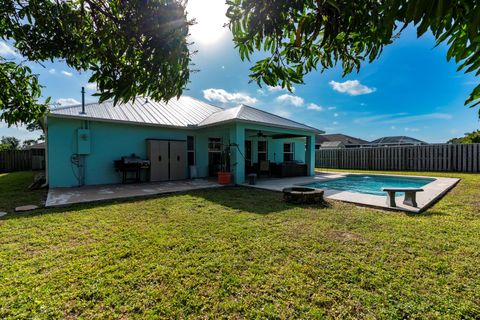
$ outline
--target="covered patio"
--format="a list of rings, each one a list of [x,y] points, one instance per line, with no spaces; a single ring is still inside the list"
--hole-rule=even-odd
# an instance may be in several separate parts
[[[245,122],[240,122],[230,127],[230,142],[235,146],[231,148],[231,160],[230,167],[236,184],[242,184],[246,182],[249,174],[254,173],[259,177],[271,177],[283,178],[299,176],[315,176],[315,132],[278,126],[273,127]]]

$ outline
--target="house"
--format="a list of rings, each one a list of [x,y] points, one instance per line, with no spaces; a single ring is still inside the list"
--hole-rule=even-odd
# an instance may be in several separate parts
[[[25,147],[25,150],[45,150],[45,142],[38,142],[40,143],[36,143]]]
[[[235,184],[244,183],[246,174],[257,168],[259,163],[268,161],[273,165],[280,165],[284,163],[304,163],[306,174],[314,176],[315,154],[315,135],[323,132],[315,128],[245,105],[226,110],[186,96],[165,103],[152,101],[145,98],[137,98],[135,101],[114,106],[112,102],[106,102],[55,108],[50,111],[46,118],[47,176],[50,187],[69,187],[83,185],[114,184],[122,182],[124,177],[115,166],[121,158],[125,164],[132,159],[150,159],[150,168],[141,172],[142,181],[158,181],[184,179],[190,177],[207,177],[216,175],[222,156],[222,149],[227,144],[231,146],[229,168],[233,175]]]
[[[368,141],[362,140],[362,139],[342,134],[322,134],[316,136],[316,149],[325,148],[345,148],[358,147],[365,144],[368,144]]]
[[[45,168],[45,142],[41,142],[25,147],[25,150],[30,150],[31,155],[32,169],[33,170],[44,170]]]
[[[369,143],[369,145],[373,147],[392,146],[398,146],[411,145],[413,146],[418,145],[425,145],[429,144],[425,142],[411,137],[405,136],[386,136],[388,137],[383,137],[375,140]]]

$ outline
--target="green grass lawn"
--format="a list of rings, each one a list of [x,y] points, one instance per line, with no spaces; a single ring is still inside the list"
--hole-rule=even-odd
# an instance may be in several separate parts
[[[43,198],[46,194],[46,190],[39,190],[31,191],[27,190],[28,186],[33,182],[34,176],[39,172],[31,171],[26,172],[4,173],[0,173],[0,212],[14,212],[15,207],[19,206],[32,204],[33,205],[41,205]]]
[[[432,318],[480,318],[480,174],[429,174],[459,177],[463,180],[442,200],[423,214],[417,215],[380,211],[332,201],[327,208],[289,205],[282,202],[281,194],[238,187],[204,190],[140,200],[84,205],[25,214],[9,215],[0,220],[0,318],[221,318]],[[12,203],[13,199],[1,199],[2,203]]]

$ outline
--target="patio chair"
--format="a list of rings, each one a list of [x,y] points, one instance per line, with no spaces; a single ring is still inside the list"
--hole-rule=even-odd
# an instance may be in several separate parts
[[[261,173],[267,173],[268,176],[270,176],[270,161],[266,160],[261,160],[259,166],[259,176],[263,174]]]

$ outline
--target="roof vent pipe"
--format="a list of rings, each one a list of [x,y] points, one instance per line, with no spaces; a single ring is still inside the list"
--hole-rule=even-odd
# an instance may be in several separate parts
[[[86,114],[85,111],[85,89],[82,85],[82,91],[81,89],[82,97],[82,112],[81,110],[80,114]]]

